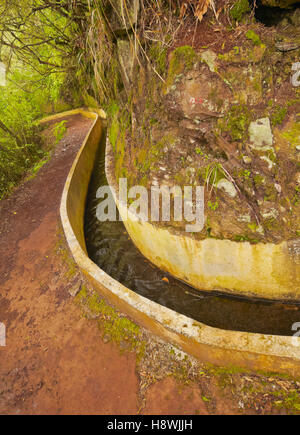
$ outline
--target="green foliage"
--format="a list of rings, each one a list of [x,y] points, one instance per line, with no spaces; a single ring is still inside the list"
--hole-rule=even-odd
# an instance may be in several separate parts
[[[218,198],[217,197],[215,202],[209,201],[208,202],[208,207],[213,211],[214,211],[218,208],[219,204]]]
[[[205,174],[204,178],[207,185],[207,187],[210,183],[212,186],[216,186],[221,179],[226,178],[222,165],[220,163],[214,162],[215,163],[210,163],[205,169]]]
[[[46,153],[45,157],[41,160],[36,163],[33,167],[31,171],[31,175],[26,179],[28,180],[33,179],[47,162],[49,161],[50,157],[50,153]]]
[[[66,121],[62,121],[56,124],[55,125],[53,130],[56,141],[56,145],[57,144],[61,141],[65,134],[67,130],[66,125]]]
[[[151,60],[155,63],[155,66],[157,71],[161,76],[165,74],[166,69],[167,57],[167,50],[164,46],[163,48],[162,44],[159,42],[152,44],[149,50],[149,56]]]
[[[79,7],[67,0],[62,0],[54,3],[47,0],[22,0],[21,2],[17,0],[9,0],[9,7],[6,2],[0,2],[0,22],[1,44],[4,51],[1,53],[5,60],[13,56],[21,64],[29,65],[43,75],[46,71],[50,74],[65,68],[62,63],[66,63],[68,69],[72,67],[72,54],[73,48],[71,41],[74,35],[74,31],[78,28],[74,14],[79,14]],[[81,8],[84,3],[80,2]]]
[[[277,401],[275,403],[276,406],[281,409],[282,408],[287,409],[293,413],[299,414],[298,413],[300,410],[300,400],[299,395],[297,389],[290,391],[285,391],[285,390],[273,392],[273,396],[277,398]]]
[[[242,20],[245,14],[251,11],[250,7],[249,2],[248,0],[238,0],[230,11],[230,14],[231,18],[239,22]]]
[[[78,18],[88,5],[84,2],[71,2],[67,0],[56,2],[51,2],[47,0],[25,1],[10,0],[9,2],[0,2],[1,61],[7,65],[7,86],[0,88],[0,200],[21,180],[25,173],[30,173],[33,177],[47,160],[49,156],[42,147],[37,120],[47,113],[62,110],[71,106],[65,104],[62,99],[62,86],[75,68],[75,56],[78,49],[73,42],[74,36],[79,34]],[[65,131],[65,126],[60,125],[55,132],[57,141],[61,139]],[[64,86],[64,93],[70,101],[69,86]]]
[[[45,101],[55,104],[59,94],[58,90],[62,82],[62,78],[58,74],[42,77],[37,72],[33,72],[30,68],[19,64],[15,59],[11,67],[11,71],[8,75],[8,82],[6,87],[1,87],[0,100],[0,120],[3,125],[0,124],[0,200],[21,180],[25,173],[32,171],[31,176],[35,175],[43,164],[47,161],[48,156],[42,146],[39,134],[40,128],[36,120],[41,117],[45,109]],[[57,139],[62,135],[63,125],[57,129]]]
[[[273,126],[280,125],[284,120],[287,114],[287,109],[286,107],[276,106],[271,116],[271,122]]]
[[[261,43],[262,43],[260,38],[259,35],[258,35],[252,30],[248,30],[246,34],[247,39],[251,40],[255,45],[261,45]]]
[[[249,180],[251,175],[251,171],[249,170],[242,170],[240,173],[240,177],[246,180]]]
[[[295,146],[299,145],[300,139],[299,141],[300,133],[300,124],[299,122],[295,122],[289,129],[284,131],[282,135],[290,144],[293,147],[297,147]]]
[[[108,131],[108,135],[110,143],[114,151],[116,148],[116,143],[118,138],[119,130],[119,122],[118,118],[119,110],[119,106],[114,102],[109,106],[108,111],[108,116],[109,116],[111,120],[110,125]]]

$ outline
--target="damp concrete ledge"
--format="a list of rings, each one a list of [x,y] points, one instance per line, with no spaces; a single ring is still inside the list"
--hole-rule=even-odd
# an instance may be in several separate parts
[[[289,374],[294,377],[300,377],[300,337],[286,337],[222,330],[210,327],[160,305],[130,290],[108,275],[88,258],[84,235],[84,214],[87,192],[97,150],[103,143],[105,113],[100,110],[87,110],[79,109],[75,112],[94,119],[93,124],[80,149],[67,178],[62,197],[60,211],[62,224],[68,245],[76,263],[96,291],[114,306],[126,314],[141,326],[204,362],[222,366],[236,366],[254,370],[261,370],[265,372],[279,372]],[[57,118],[72,115],[75,111],[56,114]]]

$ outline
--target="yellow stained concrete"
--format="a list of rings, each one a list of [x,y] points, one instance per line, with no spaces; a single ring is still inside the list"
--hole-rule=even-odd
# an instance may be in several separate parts
[[[278,244],[265,243],[254,244],[209,238],[200,241],[196,240],[186,233],[179,233],[137,218],[124,204],[120,203],[117,197],[115,199],[127,230],[132,240],[145,257],[161,269],[201,290],[216,290],[239,295],[282,300],[300,300],[300,239]],[[114,177],[112,153],[109,142],[107,140],[106,173],[110,185],[114,187],[116,193],[118,193],[118,186]]]
[[[97,148],[101,142],[103,133],[102,124],[99,114],[95,113],[95,120],[76,158],[68,176],[62,197],[60,212],[65,235],[71,252],[80,269],[96,290],[112,304],[128,315],[139,324],[165,340],[173,344],[202,361],[222,366],[231,365],[245,367],[249,369],[288,373],[293,376],[300,377],[300,338],[294,337],[284,337],[222,330],[210,327],[171,310],[137,294],[109,276],[87,257],[83,233],[83,213],[88,185],[91,174]],[[58,117],[68,116],[70,112],[66,112]]]

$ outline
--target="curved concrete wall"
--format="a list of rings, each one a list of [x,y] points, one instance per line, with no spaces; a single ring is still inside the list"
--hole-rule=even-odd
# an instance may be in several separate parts
[[[162,306],[130,290],[109,276],[87,257],[83,235],[83,211],[89,182],[97,148],[100,144],[102,132],[101,112],[93,114],[95,121],[76,158],[66,182],[61,203],[61,218],[66,238],[72,254],[79,267],[94,287],[109,302],[131,317],[137,323],[202,361],[222,366],[229,365],[244,367],[251,369],[288,373],[293,376],[300,377],[300,338],[292,337],[283,337],[250,333],[229,331],[212,328]],[[61,113],[59,117],[65,116]]]
[[[115,199],[127,230],[134,243],[144,256],[157,266],[200,290],[216,290],[234,294],[271,299],[300,301],[300,239],[279,244],[261,243],[253,245],[248,242],[238,242],[209,238],[199,241],[188,235],[170,230],[137,218],[123,203],[118,201],[118,187],[114,174],[114,165],[111,147],[107,140],[106,163],[106,173],[109,183],[114,189],[116,193]]]

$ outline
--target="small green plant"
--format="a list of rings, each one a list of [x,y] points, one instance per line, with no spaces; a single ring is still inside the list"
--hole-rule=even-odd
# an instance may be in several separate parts
[[[276,106],[271,116],[271,122],[273,126],[276,126],[282,124],[287,114],[287,109],[286,107]]]
[[[60,123],[55,124],[53,131],[55,138],[55,143],[58,144],[63,138],[67,130],[66,123],[65,119],[64,121],[58,122]]]
[[[45,156],[45,158],[41,160],[36,163],[31,171],[31,173],[28,177],[27,180],[30,180],[34,178],[42,168],[50,159],[51,156],[50,153],[47,153]]]
[[[255,45],[261,45],[261,43],[262,43],[260,38],[259,35],[258,35],[252,30],[248,30],[246,34],[247,39],[251,40],[254,44]]]
[[[251,171],[249,170],[242,170],[240,174],[240,176],[246,180],[249,180],[251,175]]]
[[[254,232],[257,231],[258,227],[259,226],[255,223],[249,223],[248,226],[249,229]]]
[[[210,399],[203,395],[202,396],[202,400],[205,402],[210,402]]]
[[[208,202],[208,207],[213,211],[214,211],[218,208],[219,204],[218,198],[217,197],[215,202],[209,201]]]
[[[207,185],[211,184],[213,186],[217,184],[220,179],[224,178],[225,174],[222,165],[219,163],[214,163],[216,162],[209,164],[205,169],[205,181]]]

